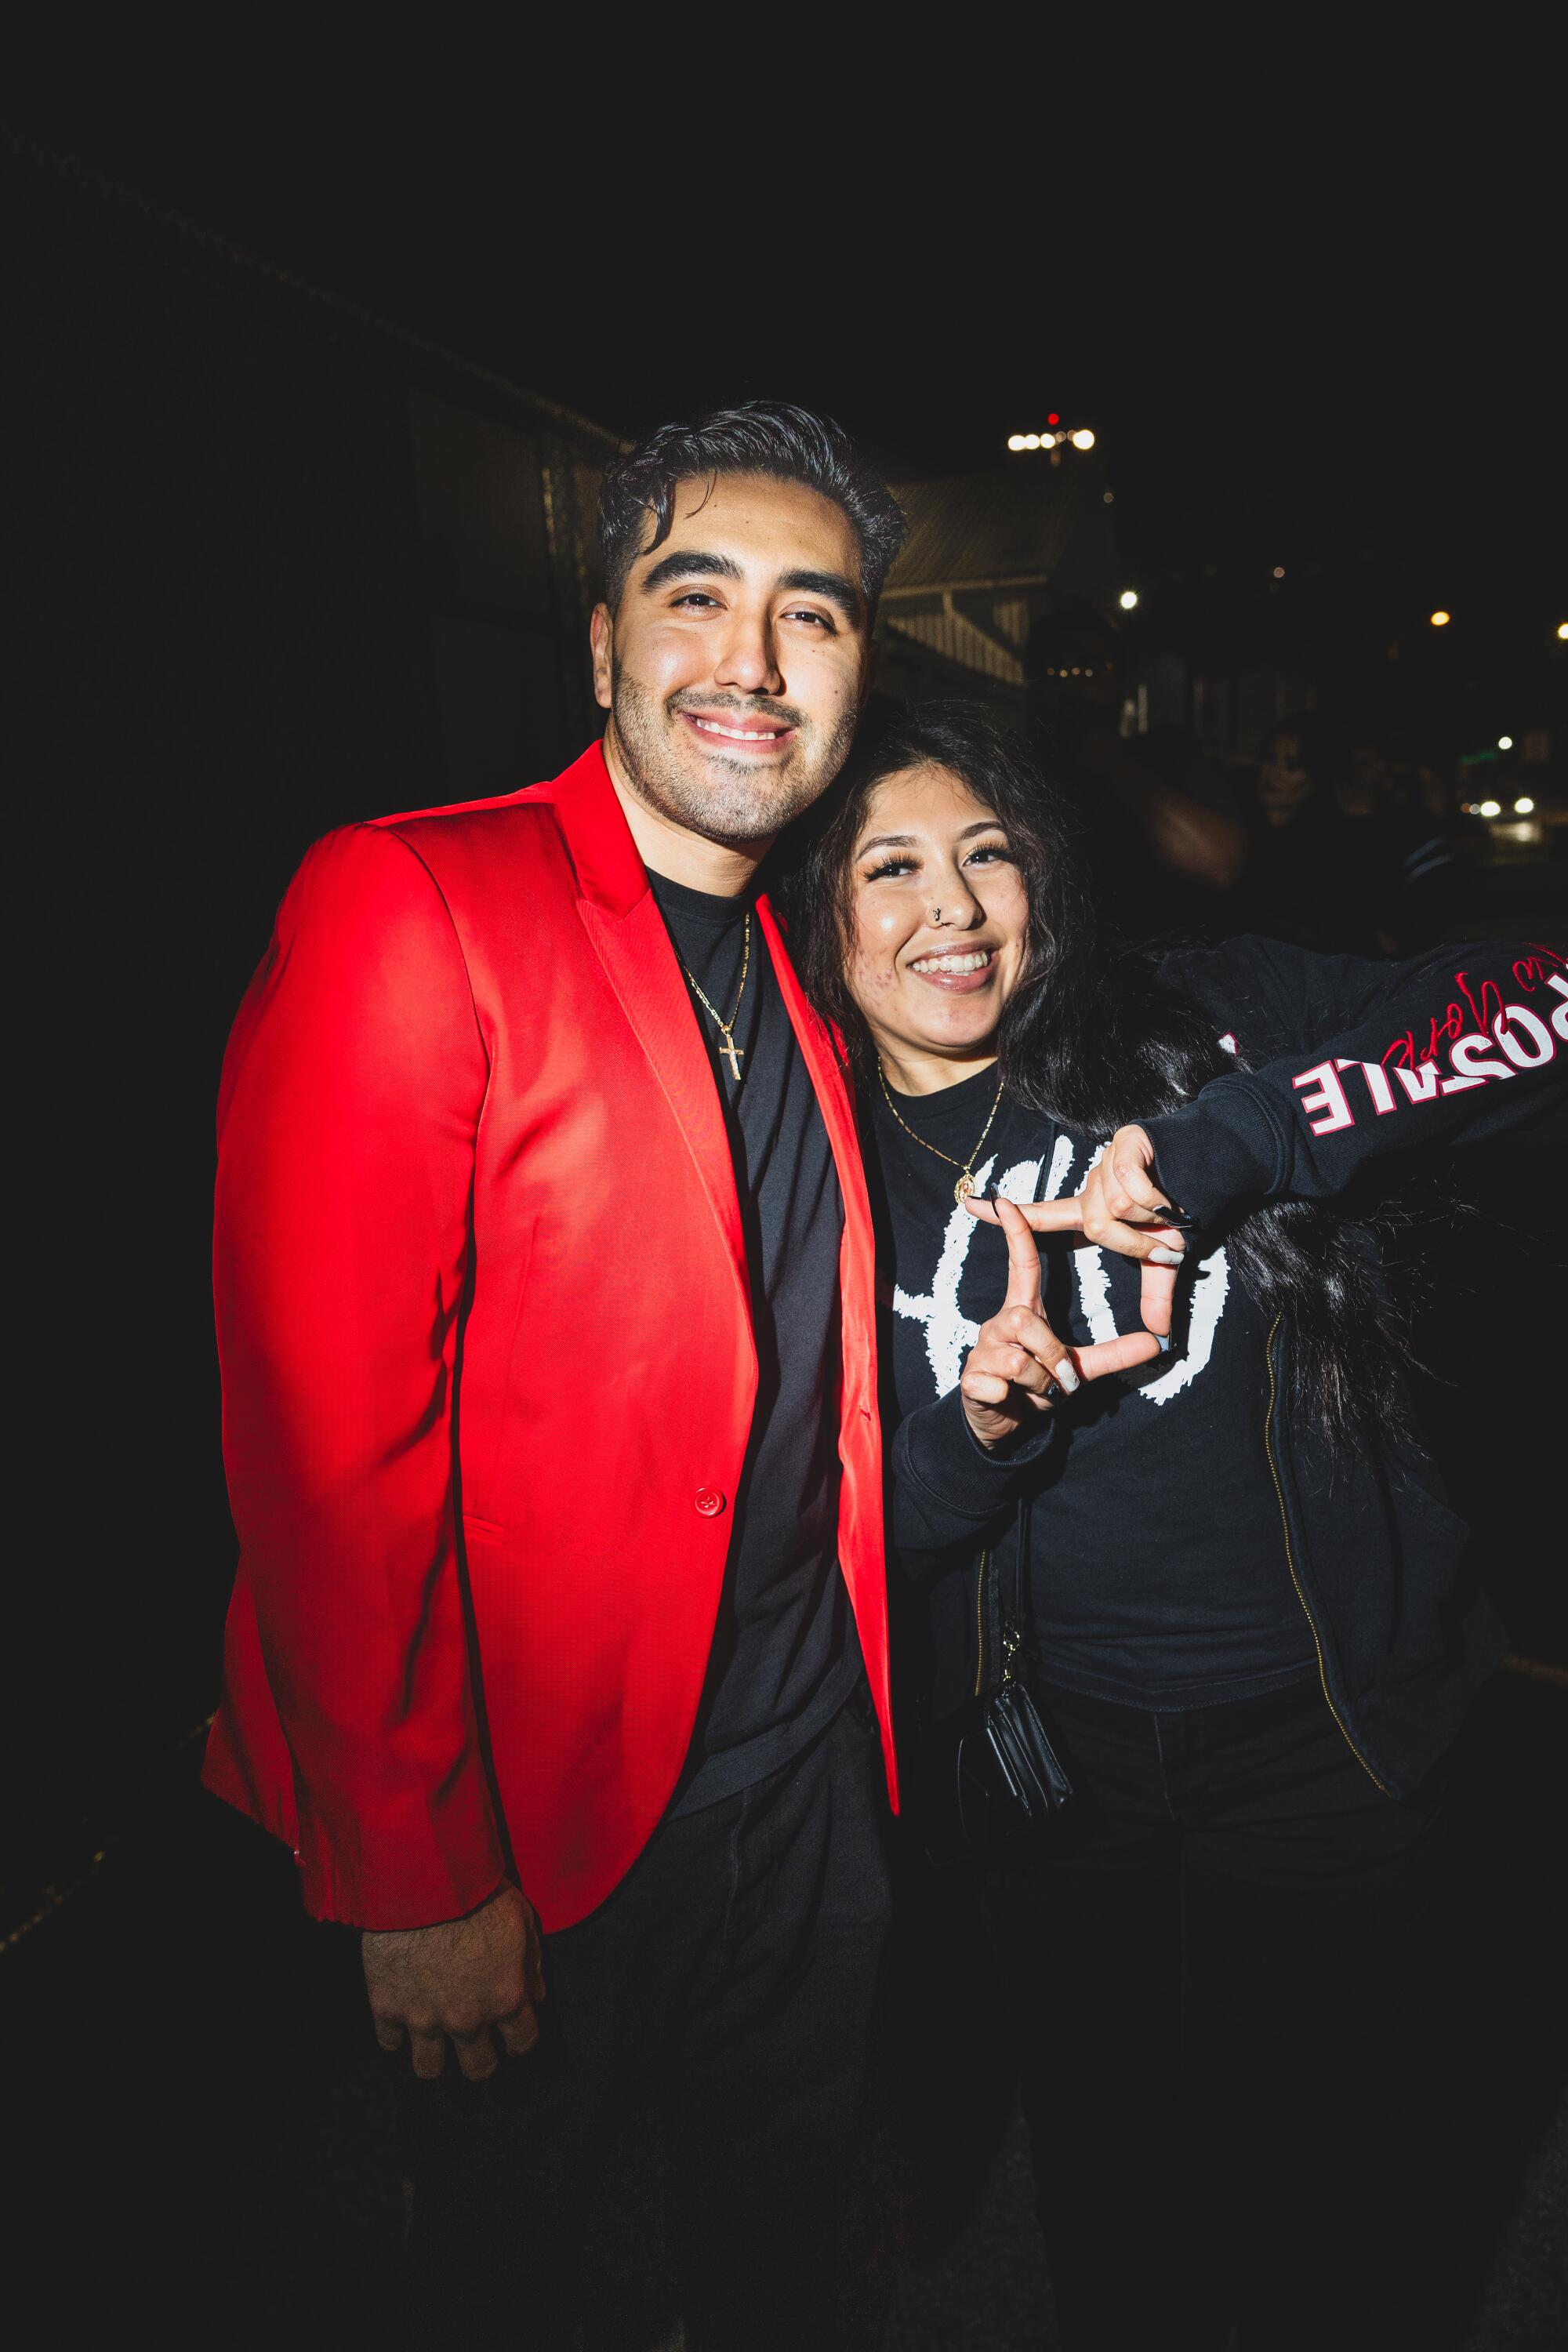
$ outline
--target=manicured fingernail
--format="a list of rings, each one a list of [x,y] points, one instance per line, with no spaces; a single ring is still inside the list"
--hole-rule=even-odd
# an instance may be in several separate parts
[[[1052,1378],[1067,1392],[1070,1394],[1078,1390],[1080,1384],[1080,1376],[1068,1359],[1064,1357],[1052,1369]]]
[[[1148,1262],[1166,1266],[1180,1266],[1183,1262],[1183,1253],[1159,1244],[1150,1250]]]
[[[1157,1346],[1161,1354],[1168,1353],[1172,1346],[1172,1341],[1169,1336],[1156,1334]]]

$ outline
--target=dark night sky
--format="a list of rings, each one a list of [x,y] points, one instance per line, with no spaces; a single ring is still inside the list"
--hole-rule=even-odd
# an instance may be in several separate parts
[[[710,402],[766,392],[833,408],[902,473],[995,463],[1005,436],[1056,410],[1099,431],[1123,522],[1148,562],[1249,567],[1360,556],[1367,630],[1386,633],[1438,603],[1479,617],[1500,642],[1554,622],[1558,573],[1555,196],[1549,188],[1552,10],[1492,11],[1458,40],[1417,9],[1009,13],[879,20],[861,44],[832,16],[767,22],[746,47],[729,16],[660,16],[627,47],[620,18],[597,11],[576,40],[542,36],[535,11],[252,6],[76,12],[63,5],[22,63],[6,112],[19,129],[518,380],[628,432]]]

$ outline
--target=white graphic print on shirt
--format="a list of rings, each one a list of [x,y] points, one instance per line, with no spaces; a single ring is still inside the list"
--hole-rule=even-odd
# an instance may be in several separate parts
[[[958,1293],[977,1222],[960,1206],[949,1220],[929,1296],[916,1296],[894,1286],[894,1312],[925,1325],[927,1349],[939,1397],[957,1385],[965,1357],[978,1337],[980,1325],[960,1313]],[[1190,1384],[1208,1363],[1229,1287],[1228,1264],[1222,1245],[1199,1261],[1190,1301],[1186,1346],[1181,1357],[1163,1370],[1152,1365],[1115,1377],[1148,1402],[1161,1406]],[[1119,1336],[1110,1303],[1103,1250],[1088,1244],[1072,1248],[1080,1306],[1092,1339],[1102,1342]],[[1075,1157],[1071,1139],[1061,1135],[1056,1143],[1045,1183],[1039,1187],[1040,1159],[1017,1161],[997,1180],[996,1191],[1018,1203],[1060,1197]],[[974,1171],[978,1189],[986,1188],[995,1163],[994,1154]],[[1085,1178],[1108,1148],[1102,1143],[1091,1153],[1083,1172]]]

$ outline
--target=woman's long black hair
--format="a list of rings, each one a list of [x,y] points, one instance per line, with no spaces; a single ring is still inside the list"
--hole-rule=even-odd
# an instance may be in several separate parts
[[[1213,1021],[1191,997],[1159,981],[1157,952],[1128,950],[1107,936],[1079,849],[1068,803],[1050,787],[1026,747],[974,706],[955,701],[909,708],[878,698],[868,711],[845,771],[797,836],[778,887],[790,918],[792,952],[809,996],[840,1032],[862,1083],[875,1072],[870,1042],[849,988],[854,851],[874,789],[892,774],[930,764],[957,774],[1001,823],[1026,887],[1030,915],[1024,971],[1002,1014],[998,1042],[1003,1087],[1014,1100],[1080,1132],[1107,1139],[1118,1127],[1174,1109],[1237,1063],[1218,1044]],[[1300,1401],[1332,1444],[1381,1450],[1410,1427],[1397,1359],[1404,1353],[1370,1256],[1338,1215],[1316,1203],[1287,1199],[1260,1205],[1237,1219],[1225,1235],[1230,1264],[1267,1317],[1283,1316],[1290,1333]]]

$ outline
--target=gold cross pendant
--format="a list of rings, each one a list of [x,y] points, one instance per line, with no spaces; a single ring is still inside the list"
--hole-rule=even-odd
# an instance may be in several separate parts
[[[722,1034],[722,1042],[719,1050],[728,1059],[731,1079],[738,1084],[742,1076],[740,1060],[744,1049],[736,1048],[731,1032],[725,1029]]]

